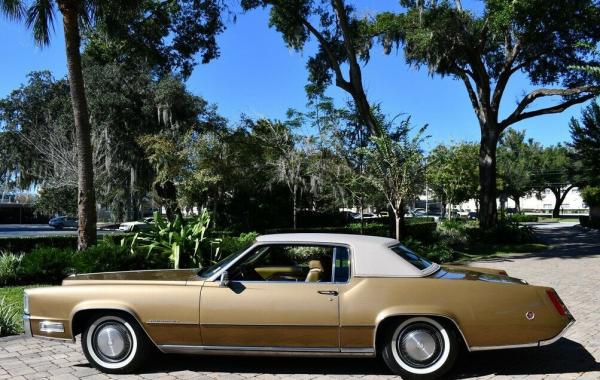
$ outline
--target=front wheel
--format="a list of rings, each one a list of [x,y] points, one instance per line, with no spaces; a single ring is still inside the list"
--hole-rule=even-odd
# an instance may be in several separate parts
[[[438,379],[448,372],[453,366],[457,356],[459,348],[455,331],[446,327],[434,319],[426,317],[412,317],[393,326],[387,332],[386,340],[382,352],[383,359],[392,372],[407,380],[425,380]]]
[[[82,338],[82,346],[85,356],[93,366],[106,373],[130,373],[140,366],[149,353],[150,345],[144,332],[135,321],[116,315],[104,315],[93,318],[83,333]]]

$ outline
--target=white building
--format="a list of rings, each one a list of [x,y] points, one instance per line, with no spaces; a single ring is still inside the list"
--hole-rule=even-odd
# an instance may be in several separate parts
[[[534,214],[539,213],[547,214],[552,212],[556,201],[555,195],[548,189],[541,193],[539,198],[537,192],[533,192],[527,196],[520,199],[520,206],[522,211],[526,213],[530,213]],[[561,214],[589,214],[589,208],[583,200],[577,187],[573,187],[567,194],[561,207]],[[458,205],[454,205],[453,209],[468,212],[477,210],[476,200],[472,199]],[[514,200],[508,199],[504,208],[516,208]],[[430,196],[428,202],[436,207],[439,207],[439,202]],[[419,196],[420,204],[427,199],[426,195]],[[500,208],[500,201],[497,200],[498,208]]]

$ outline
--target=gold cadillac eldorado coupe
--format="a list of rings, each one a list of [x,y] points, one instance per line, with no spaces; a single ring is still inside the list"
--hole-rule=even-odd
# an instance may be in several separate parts
[[[104,372],[121,373],[135,371],[154,348],[164,353],[213,354],[372,356],[380,355],[392,371],[407,379],[437,379],[451,368],[462,346],[470,351],[542,346],[555,342],[575,320],[552,288],[531,285],[500,270],[454,266],[441,266],[423,259],[393,239],[365,236],[334,234],[283,234],[260,236],[250,248],[230,256],[213,266],[198,270],[158,270],[74,275],[64,280],[62,286],[27,290],[25,296],[24,325],[28,336],[72,340],[80,333],[83,350],[89,362]]]

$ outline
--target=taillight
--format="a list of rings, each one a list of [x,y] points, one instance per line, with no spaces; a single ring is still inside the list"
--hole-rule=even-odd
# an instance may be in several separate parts
[[[549,298],[553,304],[559,314],[564,316],[569,314],[567,313],[569,313],[566,307],[556,292],[557,291],[551,290],[547,290],[546,292]]]
[[[500,275],[504,276],[508,276],[508,274],[505,270],[501,270],[497,273]]]

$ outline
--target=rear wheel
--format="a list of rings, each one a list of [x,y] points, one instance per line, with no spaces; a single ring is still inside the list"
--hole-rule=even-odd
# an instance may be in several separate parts
[[[459,346],[454,330],[429,317],[412,317],[396,324],[387,331],[385,345],[382,351],[382,357],[391,371],[406,380],[417,379],[424,380],[440,378],[452,368],[458,354]]]
[[[85,356],[93,366],[106,373],[130,373],[139,367],[150,352],[151,344],[143,331],[135,321],[124,316],[116,315],[99,315],[91,319],[82,335],[82,346]]]

